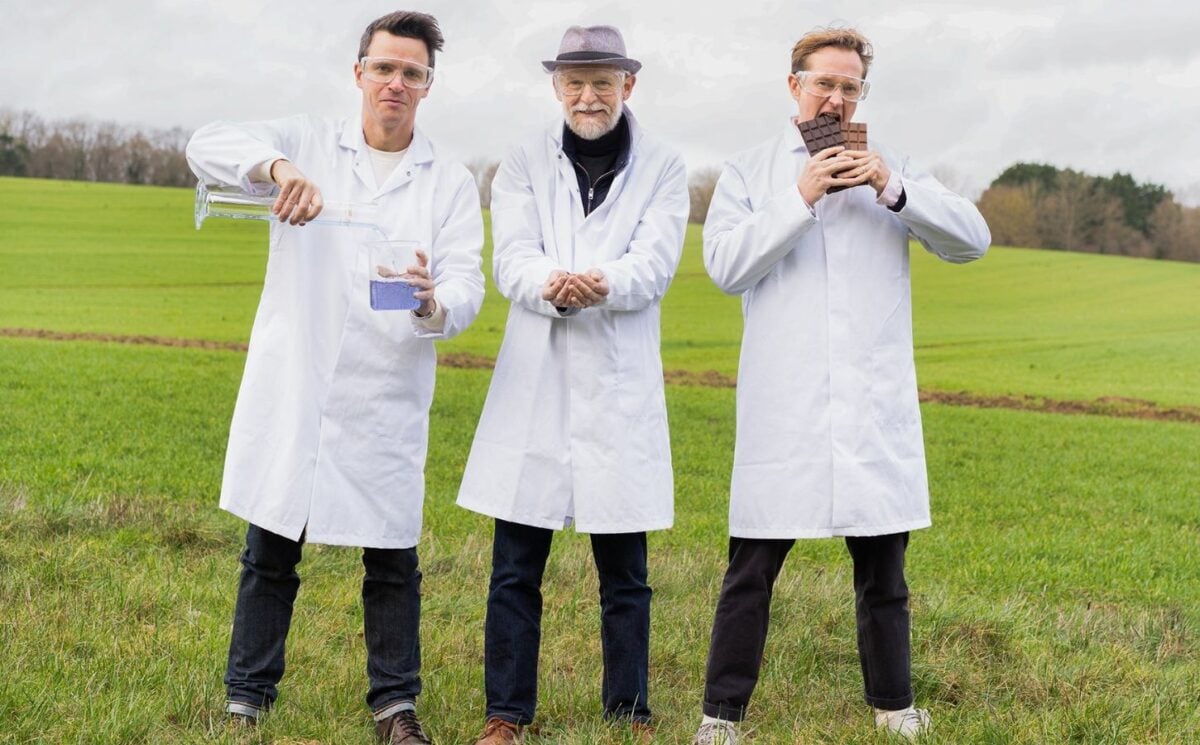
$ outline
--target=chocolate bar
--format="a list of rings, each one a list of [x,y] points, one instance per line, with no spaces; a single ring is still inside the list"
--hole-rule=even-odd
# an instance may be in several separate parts
[[[868,150],[867,133],[867,127],[866,123],[852,122],[845,122],[841,124],[842,133],[845,141],[845,145],[848,150],[863,151]]]
[[[867,127],[866,123],[842,122],[835,117],[823,115],[811,120],[796,123],[810,155],[814,155],[824,149],[840,145],[844,146],[849,150],[867,150]],[[826,193],[835,193],[850,187],[837,186],[829,188]]]
[[[846,144],[840,121],[835,117],[823,115],[811,120],[799,122],[797,125],[810,155],[814,155],[827,148]]]

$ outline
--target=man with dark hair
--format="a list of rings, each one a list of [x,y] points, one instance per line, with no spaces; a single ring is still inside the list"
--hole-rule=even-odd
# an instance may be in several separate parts
[[[385,32],[393,36],[415,39],[423,42],[427,51],[427,64],[430,69],[436,67],[435,54],[443,48],[444,39],[436,20],[433,16],[424,13],[409,11],[396,11],[379,18],[368,25],[361,36],[358,52],[358,60],[369,56],[370,46],[378,32]]]
[[[913,707],[910,664],[909,612],[903,560],[911,531],[930,526],[928,491],[913,357],[908,250],[910,235],[942,260],[958,264],[982,257],[991,239],[979,210],[900,155],[873,142],[872,149],[823,146],[810,156],[800,130],[817,120],[835,134],[850,120],[869,90],[865,77],[873,55],[869,41],[851,28],[816,29],[794,45],[788,87],[799,113],[776,138],[731,158],[717,184],[703,232],[705,269],[724,292],[743,296],[744,333],[737,388],[737,437],[731,488],[729,562],[715,612],[700,727],[694,745],[734,745],[762,664],[773,585],[796,539],[842,536],[853,561],[859,652],[866,702],[874,708],[876,727],[913,739],[930,727],[929,712]]]
[[[661,362],[659,306],[680,259],[689,206],[686,173],[680,156],[644,132],[626,106],[641,63],[627,57],[621,33],[612,26],[572,27],[565,32],[557,58],[543,62],[562,107],[562,118],[515,149],[501,164],[492,187],[495,283],[511,306],[501,350],[460,489],[458,504],[494,518],[494,546],[485,633],[486,725],[478,745],[515,743],[535,714],[542,606],[541,583],[554,532],[572,524],[589,535],[599,581],[603,667],[602,706],[606,720],[629,725],[640,741],[649,738],[648,672],[651,589],[647,582],[647,531],[669,528],[673,521],[673,484]]]
[[[284,670],[284,646],[300,581],[295,571],[304,542],[364,547],[362,594],[370,705],[381,742],[408,745],[430,742],[415,713],[420,686],[420,575],[416,548],[421,528],[425,457],[436,361],[432,340],[451,338],[475,319],[484,296],[480,260],[483,232],[476,188],[467,169],[442,157],[415,124],[417,109],[432,87],[434,55],[443,38],[433,16],[399,11],[369,25],[353,70],[363,101],[359,114],[339,121],[307,116],[243,124],[216,122],[197,131],[186,149],[190,164],[201,181],[265,195],[277,188],[265,283],[231,427],[220,506],[249,521],[225,681],[231,722],[253,725],[274,703]],[[417,243],[403,276],[417,305],[411,313],[375,310],[374,276],[395,278],[370,265],[367,244],[385,238]],[[321,214],[326,196],[344,204],[374,203],[375,230],[317,224],[298,229]]]

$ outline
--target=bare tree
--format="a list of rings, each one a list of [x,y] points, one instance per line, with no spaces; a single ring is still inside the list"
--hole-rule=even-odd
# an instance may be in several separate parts
[[[1151,244],[1153,248],[1152,258],[1179,260],[1196,262],[1200,260],[1200,208],[1191,208],[1183,207],[1170,198],[1159,203],[1150,217]]]
[[[996,185],[988,188],[981,196],[977,205],[991,231],[993,244],[1018,247],[1042,247],[1044,243],[1038,229],[1037,198],[1037,184],[1027,184],[1022,186]]]
[[[1182,212],[1182,237],[1173,255],[1167,258],[1195,262],[1200,262],[1200,207],[1183,207]]]
[[[87,150],[87,179],[94,181],[117,182],[124,180],[125,162],[128,157],[127,142],[129,138],[117,124],[110,122],[105,122],[92,127],[91,143]]]
[[[705,167],[691,173],[689,177],[689,191],[690,203],[689,222],[701,224],[705,221],[716,186],[720,176],[720,170],[713,167]]]
[[[486,209],[490,208],[492,183],[499,166],[499,162],[480,159],[475,159],[465,165],[474,177],[479,194],[481,207]]]
[[[93,122],[80,119],[47,123],[32,113],[0,110],[0,169],[3,173],[43,178],[139,183],[189,187],[195,183],[184,154],[188,133],[179,128],[167,130],[140,130],[109,122]]]
[[[1153,250],[1146,236],[1126,223],[1124,210],[1119,200],[1110,197],[1103,200],[1100,220],[1094,228],[1089,246],[1085,250],[1093,250],[1099,253],[1144,257],[1153,257]]]
[[[159,130],[154,132],[152,140],[155,154],[154,167],[154,177],[151,183],[167,186],[189,187],[194,185],[196,180],[187,163],[185,152],[186,145],[190,134],[182,128],[176,127],[168,130]]]
[[[1038,208],[1039,234],[1049,247],[1073,251],[1096,251],[1096,229],[1103,221],[1110,199],[1100,194],[1092,178],[1073,170],[1064,170],[1057,173],[1056,188],[1041,199]]]

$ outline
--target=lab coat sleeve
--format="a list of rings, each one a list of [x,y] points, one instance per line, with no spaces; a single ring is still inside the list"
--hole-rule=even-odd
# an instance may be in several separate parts
[[[986,253],[991,241],[990,230],[978,209],[967,199],[949,190],[931,175],[915,167],[905,157],[900,168],[906,203],[897,214],[912,234],[927,250],[945,261],[953,263],[966,263],[980,258]]]
[[[690,206],[686,170],[681,159],[674,157],[662,171],[657,186],[633,234],[626,253],[618,259],[600,264],[596,267],[603,273],[609,286],[609,294],[594,307],[609,310],[634,311],[643,309],[660,300],[666,292],[680,261]]]
[[[417,337],[436,339],[449,339],[462,332],[474,321],[480,310],[484,294],[484,281],[481,269],[481,252],[483,240],[483,226],[478,194],[473,178],[465,168],[455,164],[447,180],[447,196],[438,200],[447,204],[430,251],[431,275],[435,283],[434,295],[438,306],[446,312],[441,329],[420,323],[414,316],[412,323],[414,333]]]
[[[752,205],[745,177],[735,164],[728,164],[720,176],[711,201],[703,232],[703,255],[705,267],[711,278],[723,292],[734,295],[741,294],[753,287],[783,258],[793,249],[798,239],[818,221],[793,182],[782,191],[773,195],[756,209]]]
[[[190,167],[201,182],[212,185],[235,186],[252,195],[266,195],[275,189],[274,183],[263,183],[252,179],[256,168],[265,162],[282,158],[291,160],[299,150],[303,134],[308,128],[303,115],[282,119],[259,122],[239,123],[220,121],[203,126],[193,134],[186,147],[186,156]]]
[[[545,252],[536,200],[524,152],[518,149],[502,162],[493,182],[491,209],[493,241],[493,277],[498,290],[505,298],[530,310],[555,318],[563,317],[551,302],[542,299],[542,289],[552,272],[561,268]]]

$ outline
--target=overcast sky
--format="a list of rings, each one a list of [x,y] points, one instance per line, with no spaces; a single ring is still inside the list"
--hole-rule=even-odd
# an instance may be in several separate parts
[[[676,144],[692,169],[719,165],[726,157],[778,132],[795,108],[785,89],[790,47],[806,30],[835,21],[855,25],[876,44],[870,100],[861,104],[855,119],[868,122],[870,136],[908,154],[972,197],[1013,161],[1039,161],[1105,176],[1119,170],[1168,187],[1186,204],[1200,204],[1200,13],[1186,0],[1056,3],[1041,1],[928,2],[920,0],[827,3],[694,0],[622,0],[578,2],[567,0],[428,0],[409,7],[437,15],[446,38],[431,96],[422,104],[417,125],[462,161],[499,158],[521,139],[559,114],[541,59],[553,58],[566,25],[610,23],[623,29],[629,54],[645,64],[629,104],[646,128]],[[192,129],[212,119],[264,119],[306,112],[340,116],[357,113],[360,97],[351,77],[359,34],[371,19],[402,6],[376,0],[264,2],[260,0],[106,0],[0,0],[0,108],[32,111],[48,119],[83,117],[131,124]]]

